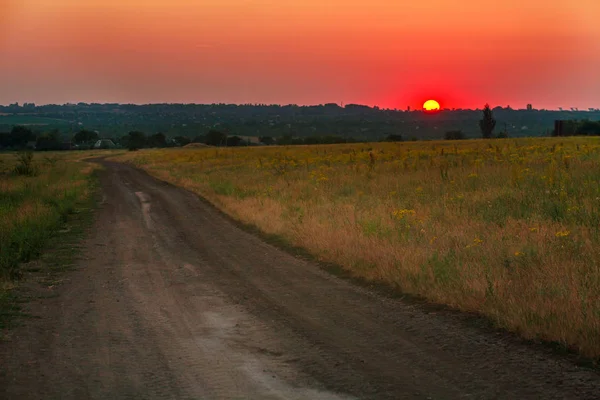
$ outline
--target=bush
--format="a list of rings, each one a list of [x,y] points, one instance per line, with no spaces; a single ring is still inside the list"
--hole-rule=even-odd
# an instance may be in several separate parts
[[[452,130],[454,131],[449,131],[445,133],[445,140],[462,140],[466,139],[465,135],[464,134],[461,130]]]
[[[215,146],[221,146],[226,145],[227,137],[228,136],[224,133],[219,131],[214,130],[210,130],[206,136],[206,142],[204,142],[208,145]]]
[[[263,136],[259,137],[259,142],[264,144],[267,145],[271,145],[275,143],[275,141],[272,137],[268,136]]]
[[[387,142],[399,142],[403,141],[403,137],[401,135],[397,134],[391,134],[387,136],[385,140]]]
[[[14,168],[14,172],[18,175],[30,176],[34,176],[38,174],[38,170],[33,163],[33,159],[34,155],[32,151],[25,151],[17,153],[17,157],[18,163]]]
[[[146,143],[146,137],[144,133],[142,132],[137,131],[134,131],[130,132],[127,138],[127,146],[129,151],[135,151],[144,147]]]
[[[146,143],[148,147],[157,148],[162,148],[167,147],[167,145],[166,136],[162,133],[156,133],[156,134],[149,136],[147,140],[146,139]]]
[[[237,136],[231,136],[226,138],[226,145],[229,147],[233,147],[238,146],[245,145],[243,139]]]

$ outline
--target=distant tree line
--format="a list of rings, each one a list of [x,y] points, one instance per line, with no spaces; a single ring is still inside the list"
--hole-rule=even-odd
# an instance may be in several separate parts
[[[552,136],[600,136],[600,121],[595,121],[585,120],[581,121],[575,120],[568,120],[564,121],[556,121],[556,125],[554,130],[552,132]]]
[[[493,111],[489,105],[490,104],[486,104],[483,109],[483,115],[482,119],[478,123],[482,137],[482,138],[486,139],[499,138],[508,138],[509,136],[506,130],[500,132],[494,137],[494,130],[497,124],[497,122],[493,115]],[[445,133],[444,139],[449,140],[462,140],[467,139],[466,135],[460,130],[452,130]]]
[[[33,149],[41,151],[49,151],[68,150],[77,147],[84,149],[90,149],[99,139],[99,134],[93,131],[81,130],[70,138],[62,135],[58,129],[54,129],[43,132],[35,132],[28,127],[22,126],[14,126],[9,132],[3,133],[0,132],[0,149],[12,150]]]
[[[229,147],[267,145],[305,145],[351,143],[375,141],[373,137],[366,138],[332,134],[328,135],[319,135],[299,136],[291,134],[285,134],[278,136],[264,135],[252,138],[228,134],[226,130],[209,129],[207,133],[192,137],[184,135],[177,135],[172,138],[161,132],[148,135],[142,131],[136,130],[131,131],[127,134],[113,140],[101,139],[98,132],[86,129],[81,129],[71,136],[63,134],[57,129],[53,129],[43,132],[34,132],[29,127],[21,126],[13,126],[10,132],[0,133],[0,149],[16,150],[29,148],[41,151],[52,150],[90,149],[99,143],[100,148],[108,148],[119,147],[134,150],[145,148],[159,148],[184,146],[193,143],[202,143],[210,146]],[[553,131],[554,135],[560,134],[565,136],[578,135],[600,135],[600,121],[582,120],[566,120],[561,122],[561,132]],[[506,129],[494,135],[497,122],[494,115],[496,109],[492,109],[486,104],[482,111],[483,115],[479,122],[481,137],[486,138],[505,138],[509,136]],[[467,135],[460,129],[445,131],[444,140],[460,140],[467,139]],[[405,140],[403,135],[396,133],[389,133],[380,141],[397,142]],[[418,140],[413,134],[409,140]],[[357,105],[356,109],[361,110]]]
[[[134,150],[151,147],[155,148],[179,146],[184,146],[190,143],[201,143],[209,146],[224,147],[256,146],[275,145],[305,145],[328,144],[355,143],[365,142],[354,138],[334,135],[301,137],[294,137],[290,135],[284,135],[280,137],[260,136],[257,141],[252,141],[236,135],[229,136],[224,132],[213,129],[203,135],[199,135],[192,138],[181,136],[176,137],[169,143],[164,134],[160,133],[148,136],[139,131],[133,131],[120,139],[119,143],[124,147]],[[383,141],[394,142],[403,141],[403,137],[398,134],[388,135]]]
[[[85,103],[38,106],[32,103],[0,106],[0,117],[0,131],[8,131],[16,124],[35,124],[36,128],[43,125],[45,130],[50,131],[54,129],[74,135],[80,129],[102,132],[102,136],[116,140],[132,131],[146,132],[150,134],[162,132],[167,138],[186,137],[193,139],[201,131],[204,135],[210,130],[225,132],[228,136],[249,137],[279,137],[288,136],[299,138],[333,136],[352,138],[363,141],[376,141],[399,132],[406,136],[416,136],[420,139],[440,139],[444,137],[444,132],[461,130],[467,138],[481,137],[481,109],[446,109],[434,114],[426,114],[419,110],[409,111],[365,106],[354,104],[342,106],[335,104],[325,104],[312,106],[249,104],[153,104],[145,105],[123,104],[91,104]],[[508,106],[490,108],[497,123],[495,128],[502,127],[502,131],[511,137],[526,136],[545,136],[550,134],[555,120],[600,120],[600,111],[596,109],[583,111],[571,110],[554,111],[530,109],[515,109]]]

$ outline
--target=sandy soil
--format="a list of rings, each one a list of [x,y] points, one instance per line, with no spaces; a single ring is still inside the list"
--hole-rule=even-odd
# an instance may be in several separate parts
[[[128,166],[107,162],[101,176],[104,198],[77,269],[68,274],[68,280],[55,289],[58,297],[34,301],[25,306],[36,316],[11,332],[11,340],[0,344],[0,397],[8,399],[399,399],[590,399],[600,397],[600,374],[582,368],[539,347],[531,347],[508,335],[490,332],[466,323],[458,313],[429,311],[424,307],[384,297],[324,272],[320,267],[292,256],[237,228],[231,221],[191,193],[156,180]]]

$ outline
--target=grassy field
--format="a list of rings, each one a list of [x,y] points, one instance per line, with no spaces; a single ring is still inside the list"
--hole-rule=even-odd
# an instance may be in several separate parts
[[[432,301],[488,316],[498,325],[530,338],[556,341],[587,356],[600,357],[600,140],[593,138],[545,139],[444,142],[431,142],[224,149],[220,148],[152,150],[130,153],[120,157],[162,179],[195,191],[238,220],[254,225],[264,232],[281,236],[291,244],[305,248],[321,260],[339,264],[358,277],[390,284],[403,292],[423,296]]]
[[[15,169],[19,164],[16,153],[0,153],[0,314],[7,312],[6,307],[12,307],[11,290],[15,285],[14,281],[21,276],[21,265],[40,256],[48,242],[64,225],[69,215],[84,204],[88,204],[94,185],[91,174],[95,166],[80,160],[93,153],[36,153],[33,158],[31,176],[15,174]]]

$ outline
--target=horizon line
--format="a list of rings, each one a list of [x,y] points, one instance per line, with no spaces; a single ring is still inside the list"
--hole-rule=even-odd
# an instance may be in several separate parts
[[[15,105],[22,107],[27,104],[32,104],[36,107],[53,106],[103,105],[138,106],[173,105],[188,105],[205,106],[224,105],[228,106],[281,107],[287,107],[291,106],[302,107],[320,107],[334,105],[344,109],[348,106],[359,106],[377,110],[403,112],[421,112],[426,111],[422,108],[412,108],[408,109],[384,107],[376,105],[371,105],[356,103],[341,104],[333,102],[308,104],[286,103],[225,103],[221,102],[217,103],[203,103],[167,102],[135,103],[127,102],[123,103],[119,102],[84,102],[48,103],[38,104],[34,102],[24,102],[22,103],[17,102],[6,104],[0,104],[0,107],[9,107]],[[600,108],[590,107],[583,109],[576,107],[567,107],[565,108],[533,108],[532,111],[582,112],[599,112]],[[442,107],[436,112],[447,111],[475,111],[482,110],[482,108],[448,108]],[[494,106],[492,110],[499,108],[504,110],[523,111],[527,111],[527,108],[515,108],[508,106]]]

